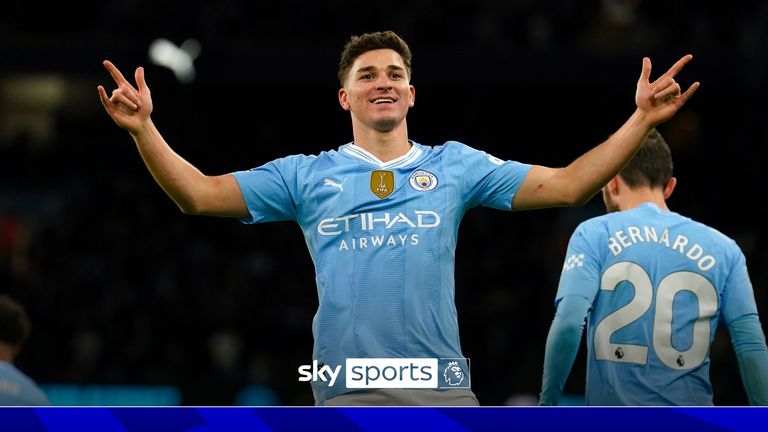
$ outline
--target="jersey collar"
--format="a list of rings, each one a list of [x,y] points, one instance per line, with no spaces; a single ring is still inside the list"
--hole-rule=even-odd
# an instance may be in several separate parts
[[[410,140],[409,141],[412,145],[408,152],[404,155],[387,162],[383,162],[371,153],[353,143],[346,144],[339,150],[350,156],[364,161],[382,168],[392,168],[405,167],[411,164],[419,158],[423,152],[422,146]]]

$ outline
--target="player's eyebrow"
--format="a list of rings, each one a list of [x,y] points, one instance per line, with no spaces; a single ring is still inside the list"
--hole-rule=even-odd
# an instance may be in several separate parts
[[[374,72],[378,69],[375,66],[371,65],[370,66],[362,67],[357,70],[356,69],[356,73],[363,73],[367,72],[369,73]],[[385,68],[389,71],[404,71],[404,68],[400,66],[396,65],[390,65]]]

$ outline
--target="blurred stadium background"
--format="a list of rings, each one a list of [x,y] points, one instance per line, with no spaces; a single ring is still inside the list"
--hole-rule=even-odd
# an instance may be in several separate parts
[[[4,2],[0,15],[0,290],[27,305],[34,330],[16,365],[48,389],[55,403],[198,405],[264,404],[298,405],[313,404],[309,385],[298,382],[297,366],[311,362],[311,320],[317,304],[312,265],[299,229],[289,223],[245,227],[236,220],[183,216],[149,176],[128,134],[117,128],[103,111],[95,91],[98,84],[114,88],[100,61],[110,59],[128,75],[138,65],[145,66],[155,105],[153,119],[175,150],[209,175],[247,169],[288,154],[316,153],[351,141],[350,119],[337,105],[336,65],[341,48],[351,34],[390,29],[402,34],[413,49],[417,104],[409,116],[410,138],[432,146],[453,138],[503,158],[561,167],[608,136],[632,112],[634,89],[643,56],[652,57],[655,77],[680,56],[691,51],[696,58],[678,77],[684,89],[697,79],[703,86],[682,112],[660,128],[673,149],[679,186],[670,203],[672,209],[713,226],[735,239],[746,253],[764,326],[768,319],[768,216],[764,202],[767,128],[768,3],[755,0],[723,4],[675,1],[607,0],[423,1],[400,3],[202,1],[133,0],[44,3],[20,0]],[[580,221],[604,212],[597,196],[585,207],[508,214],[480,208],[468,213],[461,228],[457,259],[457,300],[464,353],[472,359],[473,387],[483,405],[536,403],[545,341],[553,313],[552,303],[568,237]],[[746,404],[728,334],[720,332],[712,349],[711,371],[716,404]],[[198,47],[194,78],[150,61],[150,45],[159,38]],[[584,344],[566,389],[576,404],[584,386]]]

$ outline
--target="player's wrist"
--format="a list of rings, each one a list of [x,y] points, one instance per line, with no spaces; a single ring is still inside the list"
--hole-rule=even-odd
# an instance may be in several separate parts
[[[140,124],[136,127],[128,130],[129,132],[135,140],[140,140],[153,134],[155,129],[154,125],[151,119],[151,117],[147,117],[147,119],[139,123]]]
[[[630,124],[643,129],[647,132],[649,132],[656,127],[659,122],[654,119],[648,112],[638,107],[635,111],[630,117]]]

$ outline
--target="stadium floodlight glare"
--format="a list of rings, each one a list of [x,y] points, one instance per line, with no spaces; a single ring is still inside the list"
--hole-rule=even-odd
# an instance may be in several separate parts
[[[190,83],[194,80],[196,73],[193,62],[199,56],[201,49],[200,43],[194,39],[189,39],[185,41],[178,47],[172,42],[164,38],[160,38],[153,41],[150,45],[148,54],[151,62],[160,66],[166,67],[172,70],[179,82],[186,84]]]

